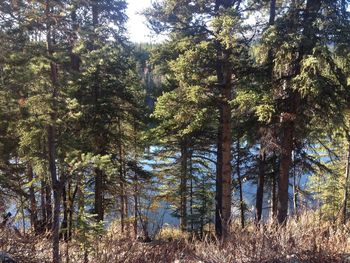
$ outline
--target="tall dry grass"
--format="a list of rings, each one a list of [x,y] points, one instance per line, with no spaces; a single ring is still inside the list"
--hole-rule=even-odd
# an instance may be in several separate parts
[[[288,262],[292,263],[303,262],[315,263],[342,262],[350,262],[350,230],[348,226],[338,225],[322,221],[313,213],[305,213],[297,219],[291,218],[284,227],[279,227],[273,222],[259,226],[250,223],[244,230],[237,225],[233,224],[231,234],[224,243],[209,236],[201,240],[196,240],[174,229],[163,229],[157,239],[149,243],[142,243],[120,234],[120,230],[115,226],[104,235],[93,239],[89,247],[85,247],[73,240],[67,244],[61,242],[62,262],[81,262],[104,263],[120,262],[141,263],[147,262],[208,263],[241,263]],[[45,236],[39,237],[29,236],[21,237],[7,230],[0,233],[0,250],[10,252],[18,262],[28,263],[45,262],[51,262],[50,255],[51,255],[49,239]],[[65,255],[69,256],[68,261]]]

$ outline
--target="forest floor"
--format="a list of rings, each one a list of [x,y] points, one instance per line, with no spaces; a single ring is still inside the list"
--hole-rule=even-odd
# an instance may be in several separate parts
[[[350,262],[350,230],[348,226],[339,226],[321,221],[313,214],[303,216],[297,220],[291,219],[285,227],[277,227],[272,223],[257,227],[252,224],[243,229],[233,225],[234,230],[228,239],[224,242],[220,242],[212,238],[207,238],[203,240],[194,240],[174,229],[165,231],[152,242],[145,243],[126,237],[121,236],[118,228],[109,229],[107,233],[99,237],[93,237],[91,242],[82,244],[77,241],[72,241],[68,243],[62,242],[61,246],[62,262],[118,263],[128,262],[133,263],[159,262],[170,263],[215,263],[276,263],[281,262],[295,263]],[[49,239],[42,236],[19,236],[9,231],[3,231],[0,235],[0,250],[10,253],[18,263],[51,262],[50,257],[51,253]]]

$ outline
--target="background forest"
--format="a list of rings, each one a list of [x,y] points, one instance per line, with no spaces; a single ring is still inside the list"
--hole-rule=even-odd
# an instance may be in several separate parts
[[[0,213],[4,215],[1,226],[0,250],[12,253],[18,262],[166,262],[350,262],[349,216],[350,152],[350,18],[349,0],[158,0],[142,12],[154,34],[165,40],[157,43],[133,43],[128,40],[126,25],[127,0],[1,0],[0,5]]]

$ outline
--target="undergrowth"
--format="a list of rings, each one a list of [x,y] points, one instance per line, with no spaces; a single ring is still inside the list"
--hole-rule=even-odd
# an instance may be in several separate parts
[[[232,224],[231,234],[224,242],[217,239],[213,236],[207,236],[201,239],[195,238],[174,228],[163,228],[153,242],[145,243],[120,234],[120,230],[115,224],[104,234],[93,238],[88,245],[72,240],[67,243],[61,241],[62,262],[90,262],[95,263],[128,262],[132,263],[161,262],[168,263],[173,262],[182,263],[250,263],[307,262],[311,263],[330,262],[350,262],[350,231],[347,225],[337,225],[319,220],[316,215],[309,213],[301,216],[297,219],[290,219],[285,226],[278,226],[273,222],[258,226],[251,223],[244,229],[240,229],[238,225]],[[0,250],[10,253],[20,263],[51,262],[51,252],[49,236],[35,236],[28,234],[24,236],[9,230],[3,230],[0,235]]]

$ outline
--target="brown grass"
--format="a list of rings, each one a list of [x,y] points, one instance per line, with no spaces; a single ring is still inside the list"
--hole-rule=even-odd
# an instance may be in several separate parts
[[[320,221],[314,214],[309,213],[301,216],[299,220],[290,219],[286,226],[277,228],[275,223],[270,223],[258,227],[252,224],[249,225],[243,230],[233,224],[233,230],[225,243],[208,237],[203,240],[190,240],[189,236],[173,229],[164,229],[157,240],[150,243],[144,243],[122,236],[117,228],[110,229],[106,234],[91,241],[91,247],[85,249],[75,241],[71,241],[68,248],[69,262],[84,262],[84,255],[88,257],[88,262],[99,263],[121,262],[140,263],[148,262],[207,263],[241,263],[288,262],[292,263],[303,262],[315,263],[330,262],[350,262],[350,232],[348,226],[337,226],[327,222]],[[19,263],[50,262],[50,243],[48,238],[29,236],[21,237],[9,231],[3,231],[0,235],[0,250],[10,252]],[[61,246],[62,262],[66,262],[67,246],[63,241]]]

